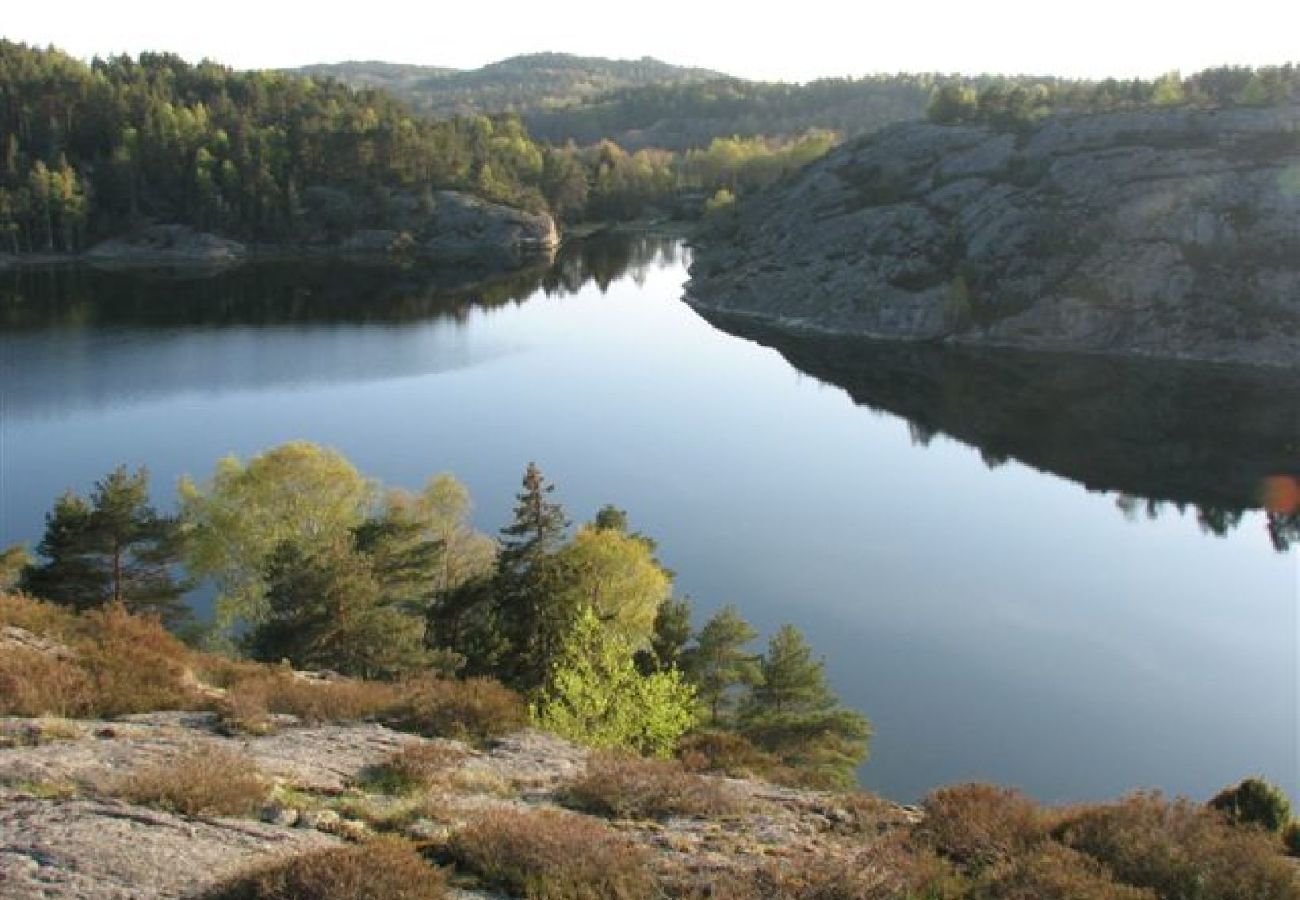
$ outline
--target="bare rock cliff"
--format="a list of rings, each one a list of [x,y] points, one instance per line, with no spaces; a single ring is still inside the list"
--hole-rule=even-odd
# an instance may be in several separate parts
[[[790,181],[742,204],[735,218],[701,240],[687,298],[702,309],[754,318],[788,329],[909,340],[940,340],[963,344],[1300,366],[1300,107],[1217,109],[1180,109],[1053,117],[1021,133],[983,127],[907,123],[836,150]]]

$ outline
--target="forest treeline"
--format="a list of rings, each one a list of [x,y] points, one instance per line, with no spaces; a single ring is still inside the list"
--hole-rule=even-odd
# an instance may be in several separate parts
[[[234,655],[361,678],[394,681],[429,675],[496,679],[528,699],[537,725],[583,743],[669,756],[688,739],[697,752],[739,754],[776,777],[823,786],[847,786],[866,754],[870,729],[864,716],[842,707],[827,683],[824,665],[794,626],[782,626],[761,653],[751,647],[759,635],[731,605],[695,628],[690,601],[673,592],[674,574],[658,560],[655,540],[632,529],[625,511],[607,505],[575,529],[538,467],[528,465],[511,519],[494,539],[471,526],[469,493],[452,475],[435,476],[419,492],[382,488],[335,451],[297,441],[245,460],[223,458],[207,480],[182,480],[177,515],[162,514],[151,504],[147,472],[120,468],[101,479],[87,497],[69,492],[55,501],[34,558],[21,546],[0,553],[0,592],[14,586],[37,598],[84,612],[118,604],[135,614],[156,615],[177,632]],[[184,595],[200,582],[218,590],[216,625],[196,628]]]
[[[59,51],[0,41],[0,248],[11,252],[76,251],[97,240],[152,222],[181,223],[247,240],[277,242],[338,240],[357,228],[387,226],[397,208],[432,207],[434,190],[453,188],[533,211],[548,210],[568,221],[626,219],[672,205],[683,192],[741,191],[765,184],[829,148],[831,136],[819,132],[784,141],[725,139],[686,155],[653,150],[629,153],[608,140],[589,147],[544,145],[532,139],[517,117],[479,115],[435,121],[415,114],[382,90],[354,90],[337,81],[265,71],[239,72],[207,61],[192,66],[174,55],[151,53],[81,62]]]
[[[1300,101],[1300,66],[1289,64],[1256,68],[1237,66],[1214,67],[1186,76],[1174,71],[1155,79],[1083,81],[1062,79],[996,78],[977,83],[948,82],[933,92],[926,109],[927,118],[943,124],[978,123],[1004,127],[1027,125],[1056,112],[1096,113],[1138,109],[1186,107],[1211,108],[1276,105]]]

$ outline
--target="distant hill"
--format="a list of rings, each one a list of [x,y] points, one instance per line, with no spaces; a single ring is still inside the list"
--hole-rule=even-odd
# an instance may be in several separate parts
[[[620,60],[555,53],[540,53],[513,57],[472,70],[465,70],[375,62],[351,62],[311,65],[292,70],[296,74],[334,77],[353,87],[388,89],[416,111],[439,118],[474,113],[490,114],[512,112],[524,115],[540,110],[572,105],[614,91],[651,85],[677,85],[722,78],[721,73],[705,69],[676,66],[648,57],[637,60]]]

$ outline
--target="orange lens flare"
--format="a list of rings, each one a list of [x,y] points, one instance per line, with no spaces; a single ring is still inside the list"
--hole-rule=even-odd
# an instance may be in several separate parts
[[[1262,492],[1262,502],[1265,509],[1271,512],[1286,515],[1292,515],[1300,513],[1300,478],[1293,476],[1272,476],[1264,480]]]

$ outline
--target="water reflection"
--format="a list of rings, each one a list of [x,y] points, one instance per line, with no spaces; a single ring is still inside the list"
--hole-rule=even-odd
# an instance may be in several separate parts
[[[463,326],[470,316],[540,297],[566,297],[593,283],[603,290],[620,277],[642,278],[652,268],[678,265],[680,242],[661,236],[596,238],[562,248],[554,259],[506,274],[338,261],[263,263],[205,276],[178,277],[162,273],[110,272],[81,267],[15,270],[0,276],[0,351],[6,415],[22,420],[188,393],[218,395],[232,391],[345,382],[354,383],[467,368],[518,350],[515,345],[473,335]]]
[[[1300,475],[1300,376],[1280,371],[1239,367],[1009,352],[979,352],[965,349],[786,334],[732,318],[709,315],[714,325],[772,347],[802,372],[844,389],[856,403],[906,418],[915,444],[925,445],[941,433],[976,448],[991,469],[1011,459],[1077,482],[1090,490],[1115,493],[1118,508],[1130,516],[1192,509],[1204,531],[1222,536],[1239,525],[1245,511],[1266,507],[1268,537],[1280,551],[1300,541],[1300,512],[1281,498]],[[1264,502],[1269,484],[1275,501]]]

